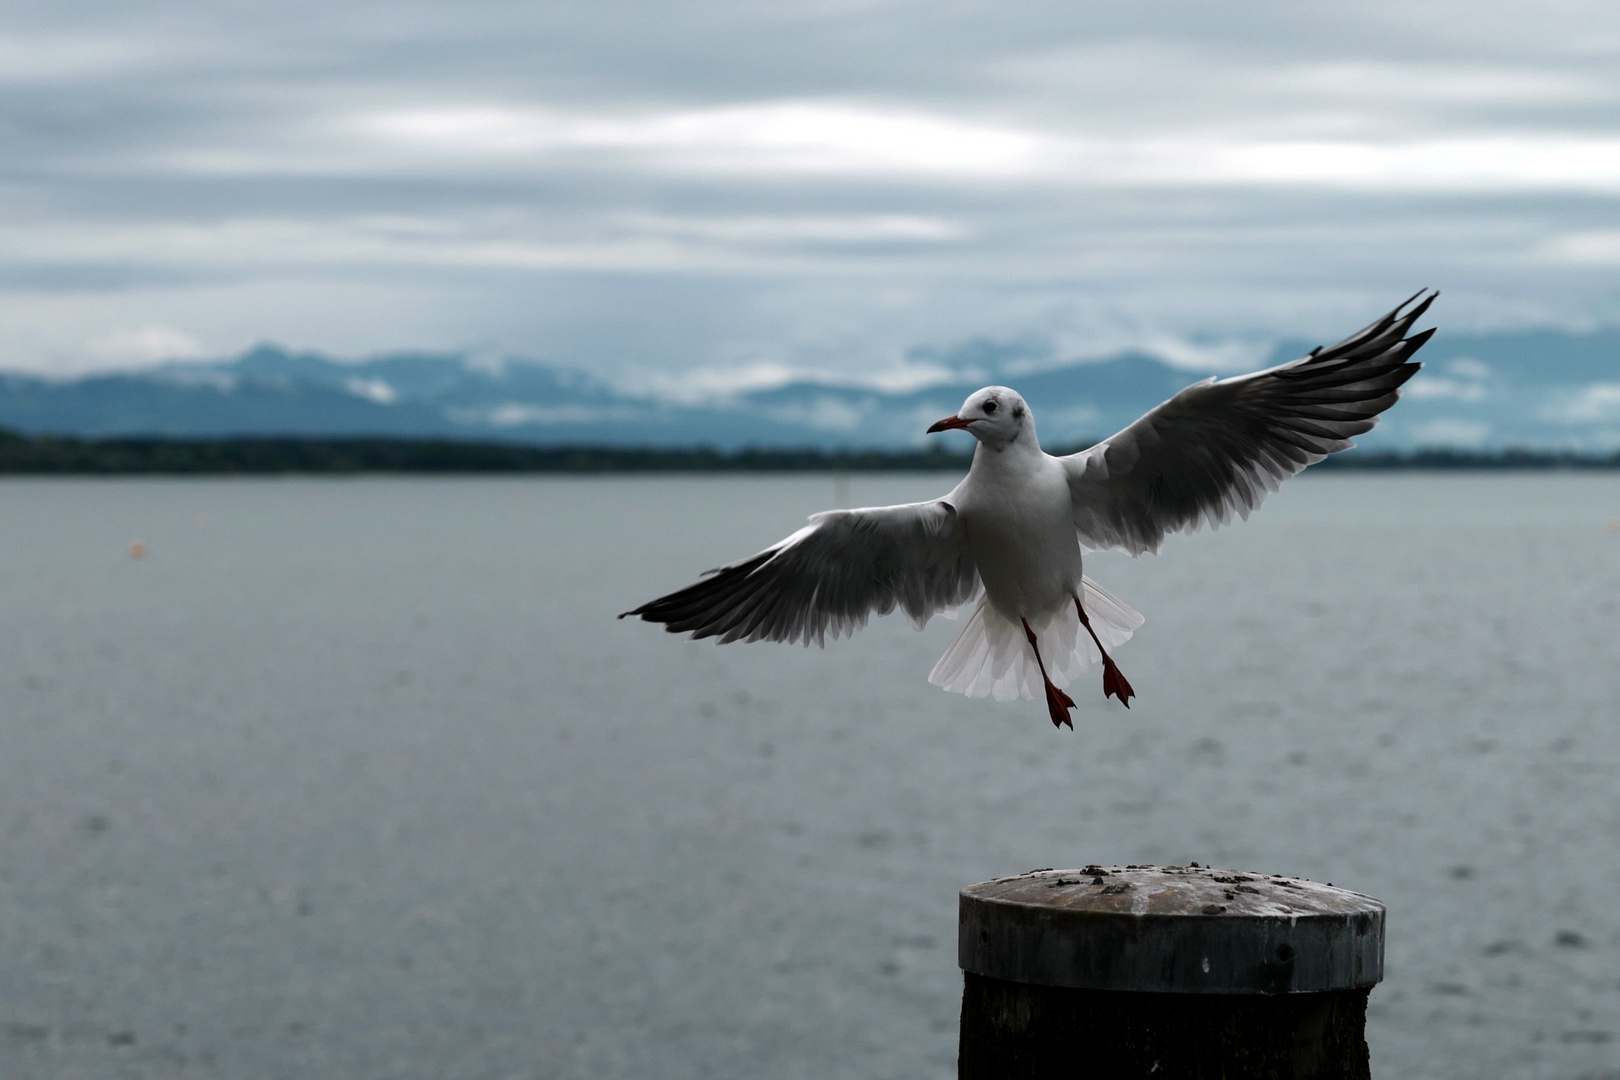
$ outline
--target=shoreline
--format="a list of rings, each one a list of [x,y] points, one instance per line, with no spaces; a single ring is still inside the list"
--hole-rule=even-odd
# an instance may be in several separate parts
[[[541,473],[564,474],[651,473],[965,472],[972,456],[942,450],[822,450],[810,448],[748,448],[727,451],[709,447],[539,446],[488,441],[358,436],[254,436],[213,438],[28,436],[0,432],[0,475],[75,475],[442,474]],[[1579,471],[1620,469],[1620,451],[1605,455],[1530,448],[1485,451],[1433,448],[1410,451],[1345,451],[1311,467],[1331,471],[1403,470],[1460,471]],[[1072,453],[1084,444],[1055,449]]]

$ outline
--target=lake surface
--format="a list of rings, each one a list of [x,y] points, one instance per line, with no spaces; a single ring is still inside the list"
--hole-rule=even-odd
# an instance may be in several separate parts
[[[942,476],[0,482],[0,1075],[10,1078],[944,1078],[953,1076],[960,980],[953,949],[959,887],[1038,866],[1189,861],[1331,880],[1389,904],[1387,980],[1373,993],[1369,1031],[1375,1077],[1620,1079],[1620,534],[1620,475],[1311,475],[1292,482],[1248,524],[1173,540],[1158,558],[1088,557],[1088,571],[1148,618],[1117,658],[1141,696],[1129,713],[1082,680],[1074,733],[1053,731],[1041,702],[966,701],[924,681],[958,625],[938,619],[920,634],[894,616],[826,649],[693,643],[611,615],[782,537],[818,508],[931,498],[953,483]]]

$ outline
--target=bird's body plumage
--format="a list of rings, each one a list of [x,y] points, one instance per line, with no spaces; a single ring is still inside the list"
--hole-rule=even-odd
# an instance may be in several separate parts
[[[1067,475],[1059,459],[1043,453],[1034,442],[1033,424],[1028,422],[1028,437],[999,450],[981,444],[976,450],[970,473],[947,499],[955,505],[989,602],[1005,617],[1012,619],[1037,615],[1066,604],[1078,588],[1082,572],[1081,551],[1077,543]]]
[[[933,614],[953,611],[983,593],[960,633],[930,675],[930,682],[971,696],[1032,697],[1044,686],[1054,723],[1060,722],[1061,688],[1099,659],[1127,704],[1132,692],[1105,651],[1126,641],[1144,620],[1083,575],[1083,549],[1121,549],[1133,555],[1158,550],[1167,534],[1246,518],[1279,483],[1370,429],[1419,366],[1408,359],[1434,331],[1406,336],[1434,298],[1433,294],[1403,314],[1404,305],[1340,344],[1264,371],[1192,385],[1114,436],[1080,453],[1057,458],[1040,450],[1032,414],[1021,396],[1006,387],[987,387],[968,397],[960,412],[929,429],[967,428],[979,441],[968,475],[948,495],[932,502],[825,512],[782,542],[688,587],[625,613],[665,625],[668,630],[721,640],[823,641],[863,627],[870,614],[902,609],[919,628]]]

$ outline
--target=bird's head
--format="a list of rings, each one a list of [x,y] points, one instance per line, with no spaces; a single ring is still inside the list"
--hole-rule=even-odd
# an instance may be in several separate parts
[[[1027,404],[1017,392],[1003,386],[991,386],[979,390],[968,397],[957,414],[939,421],[927,429],[928,433],[957,429],[967,430],[981,443],[993,449],[1001,449],[1025,436],[1034,445],[1034,423]]]

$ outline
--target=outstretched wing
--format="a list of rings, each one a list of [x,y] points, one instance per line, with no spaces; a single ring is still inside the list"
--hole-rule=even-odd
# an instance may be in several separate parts
[[[690,632],[694,638],[718,636],[721,642],[767,640],[824,644],[827,634],[835,638],[864,627],[871,613],[887,614],[899,606],[919,627],[935,614],[971,599],[979,589],[978,575],[954,506],[943,499],[930,502],[886,507],[831,511],[810,517],[811,524],[751,558],[720,568],[702,581],[622,614],[664,624],[668,632]]]
[[[1111,438],[1087,450],[1061,459],[1067,472],[1075,524],[1083,545],[1094,549],[1119,548],[1134,555],[1157,550],[1168,533],[1224,524],[1236,515],[1245,519],[1281,482],[1329,454],[1352,446],[1351,437],[1366,432],[1398,398],[1398,388],[1421,367],[1409,357],[1433,335],[1433,329],[1408,337],[1408,331],[1439,293],[1433,293],[1403,314],[1416,295],[1373,324],[1329,349],[1318,349],[1301,359],[1244,376],[1209,380],[1190,386]]]

